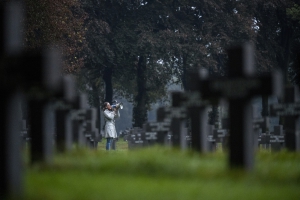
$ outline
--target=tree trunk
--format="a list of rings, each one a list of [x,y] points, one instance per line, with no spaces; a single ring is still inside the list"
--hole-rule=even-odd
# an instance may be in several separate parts
[[[93,95],[92,96],[92,105],[97,109],[97,113],[96,118],[97,116],[96,124],[97,129],[98,127],[99,133],[100,135],[101,127],[102,127],[101,124],[101,105],[99,96],[98,91],[98,89],[94,83],[92,86]]]
[[[92,106],[97,108],[97,107],[101,106],[101,102],[99,101],[101,101],[99,95],[98,89],[99,91],[99,89],[95,84],[94,82],[92,85],[91,83],[92,91],[91,100],[91,104]]]
[[[183,57],[183,65],[182,69],[181,80],[184,91],[187,91],[188,87],[187,89],[187,75],[188,77],[187,70],[187,57],[185,54]]]
[[[142,55],[139,59],[137,70],[137,83],[138,93],[135,99],[135,103],[133,109],[133,127],[141,127],[141,129],[143,125],[147,120],[147,111],[146,107],[147,101],[146,82],[146,59]]]
[[[103,101],[107,102],[112,103],[113,94],[112,81],[112,68],[106,67],[104,71],[103,78],[103,79],[105,83],[105,100]]]
[[[283,79],[284,77],[284,83],[288,85],[290,84],[288,80],[288,73],[287,73],[289,65],[290,59],[291,50],[291,46],[294,34],[294,32],[292,28],[290,27],[286,14],[278,14],[279,21],[281,22],[281,27],[280,44],[282,48],[282,52],[281,55],[278,56],[279,60],[279,66],[280,66],[282,71],[284,74]]]

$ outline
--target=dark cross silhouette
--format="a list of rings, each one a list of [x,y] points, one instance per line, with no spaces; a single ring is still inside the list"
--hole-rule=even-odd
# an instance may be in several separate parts
[[[148,139],[150,144],[156,143],[164,145],[167,144],[168,138],[168,133],[171,133],[171,142],[174,147],[178,147],[185,148],[184,142],[185,143],[186,141],[184,131],[184,123],[183,121],[186,117],[186,110],[182,108],[178,107],[160,107],[157,111],[157,122],[148,122],[145,127],[146,127],[146,133],[145,133]]]
[[[252,169],[253,165],[254,150],[253,149],[252,118],[251,111],[251,98],[260,95],[269,95],[276,94],[277,89],[279,91],[281,81],[276,79],[279,75],[279,74],[261,77],[253,76],[255,70],[253,66],[254,54],[252,46],[249,43],[241,46],[235,47],[228,50],[229,61],[228,66],[228,78],[221,78],[213,80],[206,79],[199,82],[199,90],[201,93],[203,99],[208,99],[213,100],[223,98],[227,99],[229,103],[229,127],[230,131],[229,150],[229,163],[231,168],[237,168]]]
[[[21,125],[21,111],[20,107],[22,95],[18,91],[19,80],[9,73],[8,68],[9,63],[22,51],[21,32],[22,6],[20,3],[12,2],[4,4],[2,1],[0,4],[0,91],[1,95],[0,102],[0,175],[0,199],[4,199],[12,197],[17,199],[22,196],[23,191],[22,180],[21,146],[22,148],[20,135]]]
[[[285,140],[285,145],[288,150],[293,151],[300,151],[300,137],[298,132],[300,128],[300,109],[299,88],[296,86],[287,86],[285,90],[284,99],[284,103],[282,103],[274,104],[270,105],[270,115],[273,116],[283,116],[284,118]]]
[[[208,145],[207,134],[208,122],[207,111],[208,113],[207,107],[207,103],[202,101],[200,97],[200,93],[198,92],[173,92],[172,95],[172,101],[173,105],[171,106],[175,107],[184,108],[187,112],[188,118],[190,118],[191,128],[191,148],[196,151],[200,152],[204,152],[208,151]]]
[[[59,65],[60,67],[59,53],[53,48],[44,49],[33,52],[23,52],[21,48],[22,44],[21,32],[21,28],[22,15],[19,19],[15,19],[23,9],[21,5],[21,11],[16,11],[8,5],[8,15],[2,16],[1,23],[1,27],[3,27],[1,42],[1,52],[3,53],[1,61],[1,72],[2,87],[6,88],[7,92],[13,94],[15,91],[20,90],[24,93],[28,101],[30,118],[29,123],[29,134],[31,138],[30,155],[31,162],[40,161],[50,161],[51,157],[51,152],[52,142],[49,136],[46,132],[48,130],[46,112],[50,110],[46,106],[50,98],[57,94],[61,83],[60,80]],[[13,2],[11,4],[17,4],[19,3]],[[7,98],[11,95],[7,94]]]
[[[55,114],[56,137],[56,143],[57,151],[60,152],[64,152],[71,149],[73,138],[71,122],[71,113],[72,109],[78,108],[78,96],[76,96],[75,87],[75,83],[72,77],[66,75],[63,79],[63,98],[56,100],[56,103],[54,104]]]

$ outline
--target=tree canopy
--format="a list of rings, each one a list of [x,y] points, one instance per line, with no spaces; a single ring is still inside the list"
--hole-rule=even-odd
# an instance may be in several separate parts
[[[181,83],[184,89],[188,91],[187,80],[187,72],[203,67],[209,70],[211,76],[226,76],[227,60],[227,47],[246,42],[252,42],[256,49],[256,62],[258,74],[267,73],[276,68],[281,69],[287,74],[286,80],[296,83],[299,72],[294,67],[299,44],[300,28],[299,6],[295,0],[276,0],[268,1],[262,0],[246,1],[242,0],[236,1],[214,0],[208,1],[186,0],[114,0],[83,0],[47,1],[26,0],[28,12],[27,21],[26,44],[29,49],[54,41],[58,41],[64,50],[65,63],[64,72],[77,74],[81,89],[88,92],[91,105],[98,106],[100,102],[110,101],[117,96],[121,96],[134,104],[134,117],[133,124],[139,126],[148,119],[146,115],[152,104],[160,99],[164,99],[167,95],[166,88],[170,82]]]
[[[55,45],[61,49],[63,54],[64,66],[62,70],[65,73],[76,73],[80,68],[84,66],[85,50],[86,46],[85,39],[85,33],[84,22],[88,16],[81,8],[81,6],[78,0],[66,0],[62,1],[58,0],[46,0],[42,1],[34,0],[25,0],[25,11],[26,15],[25,22],[25,47],[30,50],[34,50],[49,45]]]

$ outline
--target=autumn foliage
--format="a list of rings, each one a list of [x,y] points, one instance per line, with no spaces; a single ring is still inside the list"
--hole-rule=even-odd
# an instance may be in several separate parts
[[[88,16],[81,8],[79,0],[45,0],[41,1],[37,0],[25,0],[26,21],[25,26],[25,47],[30,50],[38,49],[44,46],[53,45],[60,47],[62,51],[62,56],[64,61],[63,66],[63,73],[76,73],[84,64],[84,49],[86,45],[84,22]]]

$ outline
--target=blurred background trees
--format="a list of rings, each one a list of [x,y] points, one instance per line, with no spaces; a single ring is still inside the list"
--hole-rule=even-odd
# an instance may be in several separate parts
[[[24,0],[26,13],[25,22],[25,46],[27,50],[35,50],[40,48],[45,45],[54,45],[61,48],[63,56],[64,64],[62,71],[62,73],[70,73],[74,74],[78,73],[80,68],[84,67],[84,52],[86,48],[86,43],[85,36],[86,30],[84,27],[84,22],[88,16],[81,8],[79,0],[66,0],[62,1],[58,0],[46,0],[42,1],[34,0]]]
[[[88,93],[90,105],[98,107],[105,101],[110,102],[114,99],[125,99],[133,105],[132,114],[132,126],[141,126],[147,119],[147,114],[153,104],[159,101],[163,102],[168,99],[168,88],[170,84],[180,84],[184,90],[188,90],[187,79],[187,73],[200,67],[207,68],[211,77],[226,76],[227,48],[233,45],[249,41],[253,43],[256,49],[256,63],[259,74],[268,73],[275,69],[281,69],[286,75],[286,84],[299,84],[299,70],[295,67],[296,55],[300,40],[300,10],[296,0],[281,0],[267,1],[263,0],[243,1],[214,0],[208,1],[186,0],[166,0],[162,1],[154,0],[51,0],[40,1],[34,0],[26,0],[26,48],[34,49],[44,44],[56,43],[60,45],[63,51],[64,63],[63,73],[75,74],[78,78],[78,88]]]

